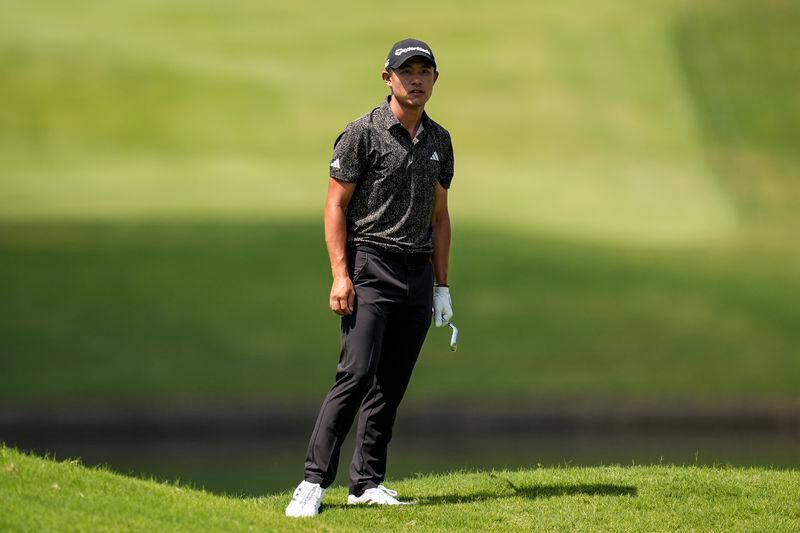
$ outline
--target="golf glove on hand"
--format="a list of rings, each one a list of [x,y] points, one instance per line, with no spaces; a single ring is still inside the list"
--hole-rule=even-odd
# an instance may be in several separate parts
[[[448,324],[453,315],[452,304],[449,287],[443,286],[434,286],[433,303],[433,316],[436,327],[441,327]]]

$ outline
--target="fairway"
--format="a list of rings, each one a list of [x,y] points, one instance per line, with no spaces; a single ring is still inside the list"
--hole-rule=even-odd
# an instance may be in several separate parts
[[[290,519],[282,516],[289,492],[257,498],[221,497],[175,483],[161,483],[117,475],[103,470],[85,468],[76,461],[57,462],[25,455],[4,447],[0,449],[0,492],[6,509],[0,516],[0,528],[14,530],[81,530],[106,531],[123,529],[170,531],[244,530],[307,531],[409,530],[586,531],[722,530],[795,531],[800,525],[800,474],[795,470],[748,469],[664,466],[611,466],[591,468],[538,468],[530,470],[455,473],[439,476],[422,476],[390,483],[406,498],[418,501],[416,506],[396,508],[356,508],[345,506],[346,489],[338,488],[327,493],[320,516],[312,519]]]
[[[409,394],[419,399],[484,393],[488,396],[570,395],[791,398],[800,386],[798,277],[798,150],[800,104],[791,90],[800,80],[785,50],[797,49],[798,3],[777,1],[770,4],[664,1],[590,6],[578,1],[545,4],[413,4],[395,15],[396,28],[412,27],[438,50],[442,75],[428,111],[452,131],[456,152],[456,174],[450,199],[454,229],[452,292],[462,340],[458,354],[448,353],[442,332],[431,331]],[[387,7],[359,1],[334,6],[248,2],[186,4],[178,1],[74,5],[53,0],[41,3],[8,2],[0,23],[0,101],[0,198],[2,400],[22,404],[53,401],[229,399],[272,398],[315,402],[333,376],[338,329],[326,306],[329,276],[320,224],[331,143],[346,122],[379,102],[385,92],[378,78],[387,43],[401,37],[377,24]]]

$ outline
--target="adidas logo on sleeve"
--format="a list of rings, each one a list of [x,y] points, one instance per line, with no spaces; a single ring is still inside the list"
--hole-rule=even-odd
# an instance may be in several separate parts
[[[340,169],[340,162],[339,158],[338,158],[331,162],[330,166],[331,168]]]
[[[430,158],[430,160],[436,161],[440,161],[440,159],[437,152],[435,150]]]

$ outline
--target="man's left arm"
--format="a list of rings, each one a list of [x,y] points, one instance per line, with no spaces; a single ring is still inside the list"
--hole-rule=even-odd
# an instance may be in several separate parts
[[[432,222],[433,244],[432,261],[436,285],[434,289],[434,321],[437,328],[447,324],[453,316],[452,305],[448,283],[449,255],[451,239],[451,226],[447,202],[448,190],[437,182]]]
[[[433,243],[433,250],[432,259],[436,285],[448,285],[448,277],[449,255],[451,240],[451,226],[447,203],[448,190],[437,183],[436,188],[433,214],[432,221]]]

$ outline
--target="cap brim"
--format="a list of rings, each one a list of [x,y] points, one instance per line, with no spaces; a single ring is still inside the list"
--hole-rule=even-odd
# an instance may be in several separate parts
[[[431,64],[435,69],[437,68],[436,63],[431,57],[425,54],[421,53],[412,53],[394,58],[386,64],[386,68],[398,68],[410,60],[416,57],[421,57],[427,62]]]

